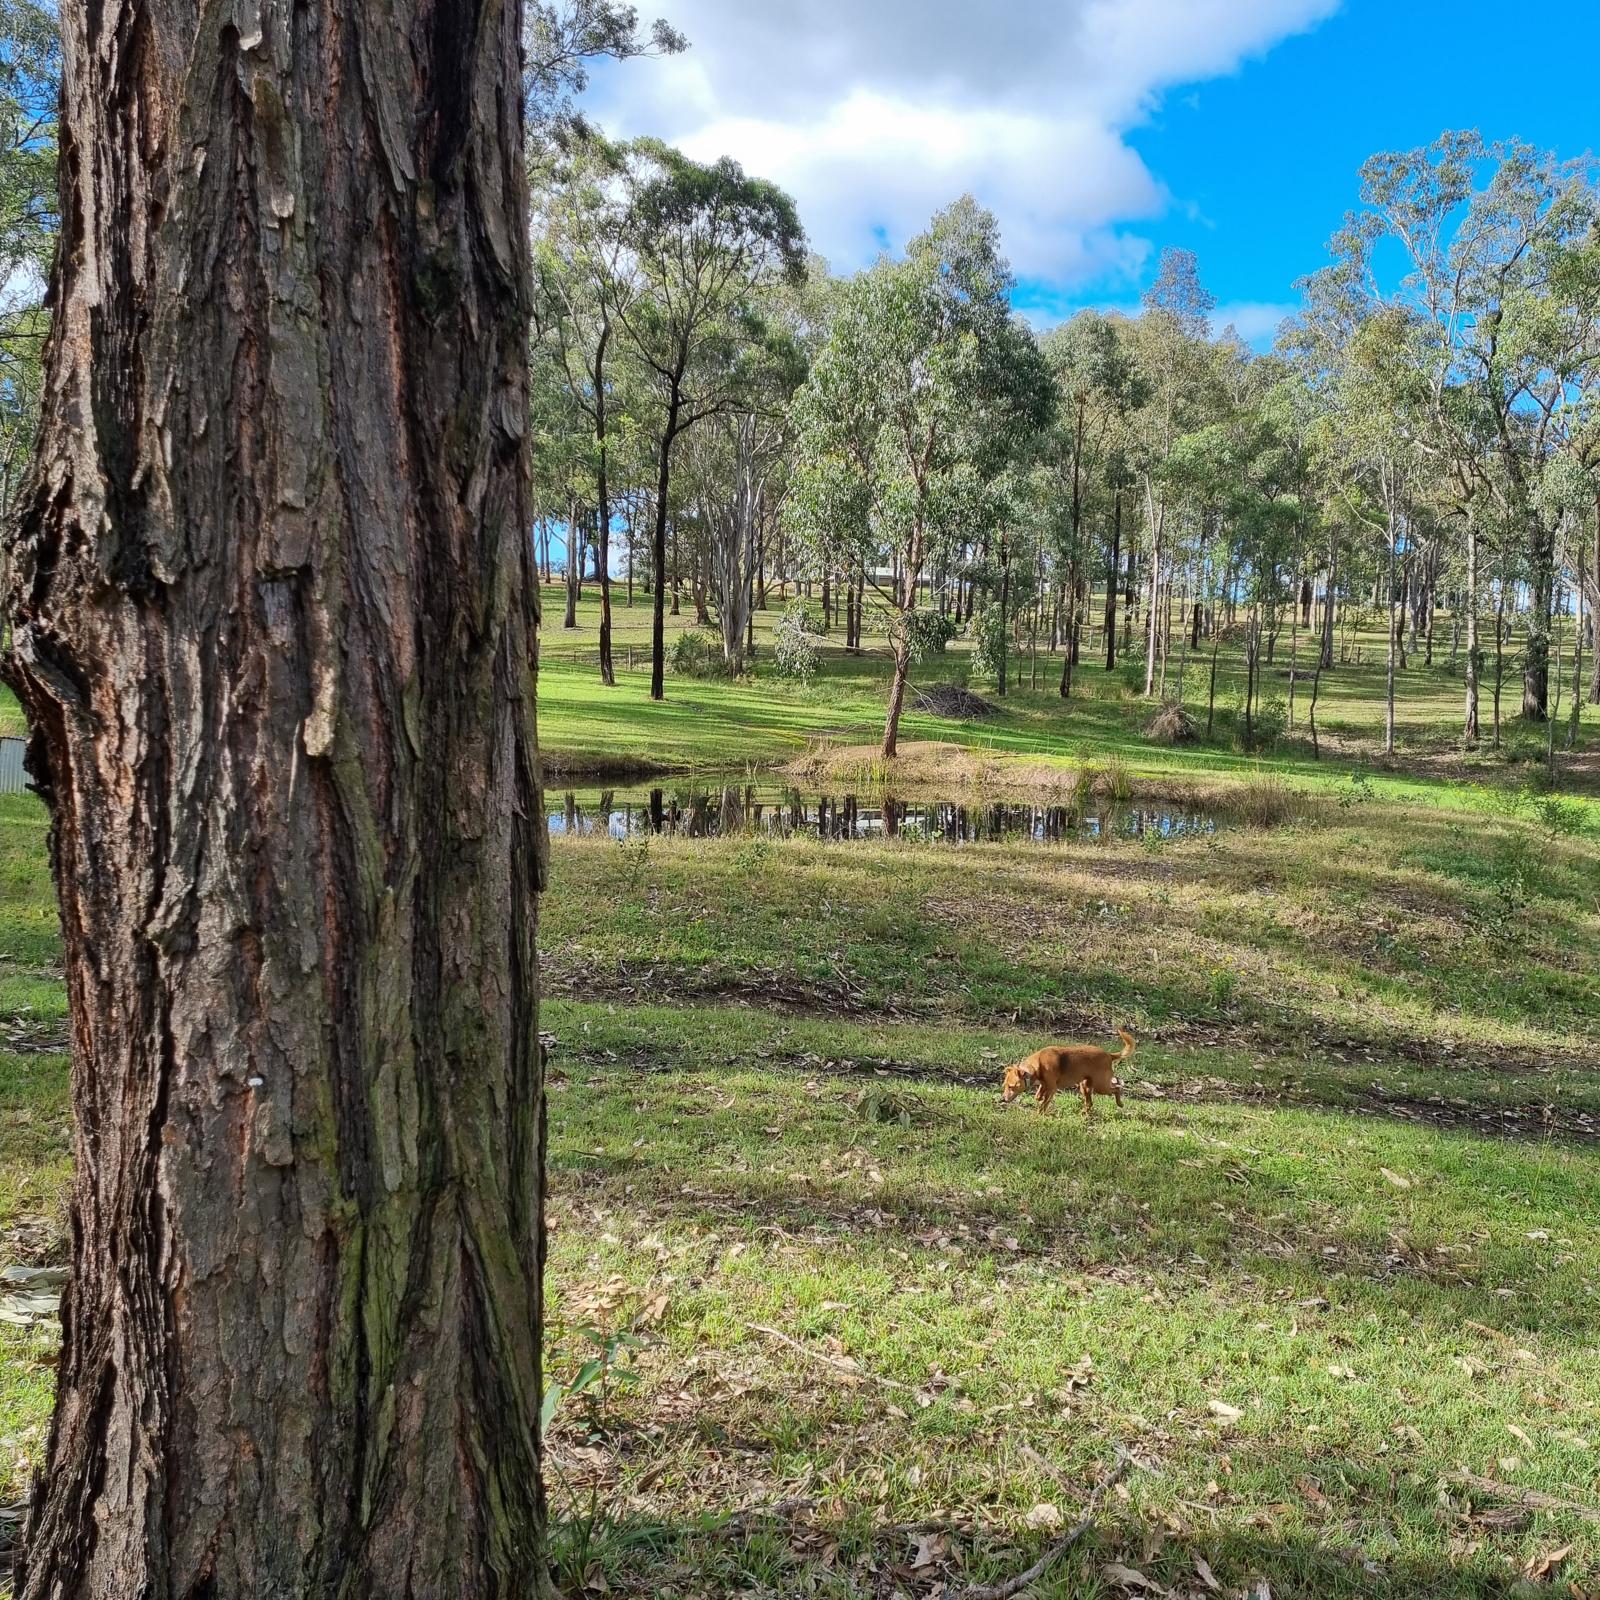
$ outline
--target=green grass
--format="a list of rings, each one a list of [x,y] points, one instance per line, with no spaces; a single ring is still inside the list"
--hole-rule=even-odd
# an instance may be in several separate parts
[[[545,590],[539,710],[542,748],[554,771],[583,772],[644,760],[675,769],[738,769],[788,762],[818,744],[866,745],[881,739],[890,664],[886,641],[868,634],[865,654],[852,656],[836,643],[823,646],[819,674],[808,688],[787,684],[772,673],[770,640],[781,606],[757,613],[757,673],[746,682],[700,681],[668,675],[666,701],[648,700],[648,597],[640,594],[631,612],[618,600],[615,613],[616,687],[601,686],[597,670],[598,598],[586,590],[574,631],[561,628],[562,590]],[[1382,757],[1384,673],[1382,635],[1370,631],[1352,636],[1345,661],[1323,677],[1317,713],[1323,755],[1314,759],[1306,725],[1309,685],[1297,689],[1298,724],[1284,732],[1267,755],[1275,769],[1303,788],[1337,789],[1358,769],[1384,799],[1456,804],[1470,782],[1499,787],[1537,773],[1545,753],[1545,733],[1511,718],[1521,691],[1508,677],[1502,745],[1463,751],[1459,739],[1463,692],[1450,658],[1448,623],[1436,643],[1434,667],[1415,662],[1397,678],[1397,757]],[[1106,674],[1101,657],[1086,649],[1070,702],[1058,697],[1060,658],[1040,653],[1036,689],[1026,654],[1014,663],[1018,676],[997,717],[971,724],[907,710],[902,741],[938,741],[1062,768],[1119,758],[1143,780],[1239,781],[1256,771],[1262,756],[1240,749],[1244,662],[1231,645],[1220,652],[1214,738],[1180,749],[1153,744],[1143,732],[1153,707],[1142,695],[1142,658]],[[1584,707],[1577,749],[1564,752],[1570,684],[1564,694],[1557,745],[1561,785],[1578,793],[1600,793],[1596,747],[1600,707]],[[960,640],[948,652],[913,669],[913,683],[969,680],[970,647]],[[1285,633],[1275,662],[1264,670],[1262,697],[1281,722],[1286,706],[1291,642]],[[1195,657],[1182,674],[1183,700],[1204,726],[1209,660]],[[668,638],[694,623],[687,603],[680,618],[668,618]],[[1168,669],[1167,691],[1176,698],[1180,673],[1176,657]],[[1301,639],[1301,671],[1310,647]]]
[[[1400,764],[1372,766],[1377,668],[1341,668],[1321,708],[1336,760],[1289,743],[1262,761],[1229,742],[1172,752],[1143,740],[1144,702],[1090,665],[1080,700],[1019,692],[992,725],[909,718],[906,732],[1077,771],[1121,764],[1132,787],[1223,794],[1215,836],[1048,846],[675,839],[561,841],[540,920],[552,1063],[548,1374],[559,1382],[609,1350],[603,1377],[558,1408],[549,1454],[558,1574],[567,1593],[671,1596],[924,1594],[1021,1571],[1049,1541],[1047,1505],[1070,1525],[1118,1446],[1143,1464],[1104,1505],[1098,1529],[1032,1592],[1059,1600],[1122,1592],[1103,1572],[1114,1560],[1179,1595],[1203,1591],[1202,1561],[1225,1591],[1308,1597],[1509,1595],[1541,1555],[1571,1544],[1558,1578],[1593,1587],[1600,1529],[1571,1512],[1518,1505],[1526,1491],[1594,1505],[1600,1468],[1600,875],[1586,751],[1564,768],[1565,800],[1522,787],[1523,769],[1453,749],[1457,688],[1443,672],[1406,675]],[[567,766],[645,759],[709,771],[779,762],[821,740],[866,744],[878,734],[886,662],[830,652],[816,686],[671,682],[665,707],[651,707],[637,669],[611,691],[594,682],[591,627],[564,636],[549,594],[539,712],[544,746]],[[69,1160],[59,947],[37,802],[0,798],[0,1239],[7,1260],[61,1260]],[[1119,1021],[1139,1032],[1128,1106],[1096,1117],[999,1106],[999,1067],[1052,1035],[1106,1036]],[[48,1338],[0,1334],[0,1495],[16,1499],[39,1455],[51,1394]],[[618,627],[621,646],[643,643],[644,607]],[[1461,1471],[1508,1485],[1503,1495],[1462,1487]],[[1246,826],[1252,808],[1286,812],[1279,826]],[[925,676],[961,677],[961,653]]]

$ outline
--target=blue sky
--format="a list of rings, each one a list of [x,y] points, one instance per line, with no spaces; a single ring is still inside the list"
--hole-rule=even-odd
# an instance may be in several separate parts
[[[1516,135],[1574,157],[1600,145],[1600,121],[1578,83],[1600,53],[1600,3],[1508,7],[1485,0],[871,0],[659,0],[693,46],[675,61],[631,63],[598,75],[591,105],[617,133],[659,132],[702,158],[728,153],[792,190],[814,242],[844,271],[902,244],[938,205],[969,189],[997,212],[1020,277],[1018,304],[1043,323],[1084,305],[1133,307],[1163,245],[1193,248],[1223,316],[1261,344],[1294,298],[1294,281],[1323,263],[1326,240],[1358,197],[1357,168],[1372,151],[1425,143],[1445,128],[1478,127],[1489,139]],[[1546,90],[1550,61],[1571,63],[1562,94]]]

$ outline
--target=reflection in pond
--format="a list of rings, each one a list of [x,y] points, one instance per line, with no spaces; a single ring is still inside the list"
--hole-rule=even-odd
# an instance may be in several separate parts
[[[736,835],[779,837],[809,836],[832,841],[896,838],[953,843],[1000,842],[1054,843],[1098,837],[1176,837],[1216,831],[1217,819],[1209,813],[1155,803],[1121,804],[1091,800],[1080,806],[919,799],[910,802],[883,795],[829,795],[741,782],[668,791],[660,788],[625,797],[613,791],[566,792],[558,804],[551,795],[549,824],[552,837],[605,834],[620,839],[645,834],[706,838]]]

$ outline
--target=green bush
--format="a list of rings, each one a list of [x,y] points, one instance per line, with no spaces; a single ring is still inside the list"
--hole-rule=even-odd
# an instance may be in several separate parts
[[[670,653],[671,670],[678,676],[700,679],[717,679],[731,676],[731,668],[723,657],[721,639],[707,629],[691,628],[679,635],[673,644]]]
[[[817,670],[819,641],[821,636],[820,622],[814,610],[805,600],[797,598],[790,601],[776,627],[774,645],[774,663],[777,673],[783,677],[808,685]]]

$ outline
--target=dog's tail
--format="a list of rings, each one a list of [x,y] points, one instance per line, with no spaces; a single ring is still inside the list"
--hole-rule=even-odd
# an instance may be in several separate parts
[[[1117,1032],[1124,1044],[1124,1048],[1116,1058],[1119,1062],[1127,1059],[1134,1053],[1136,1046],[1136,1040],[1132,1034],[1118,1027]]]

